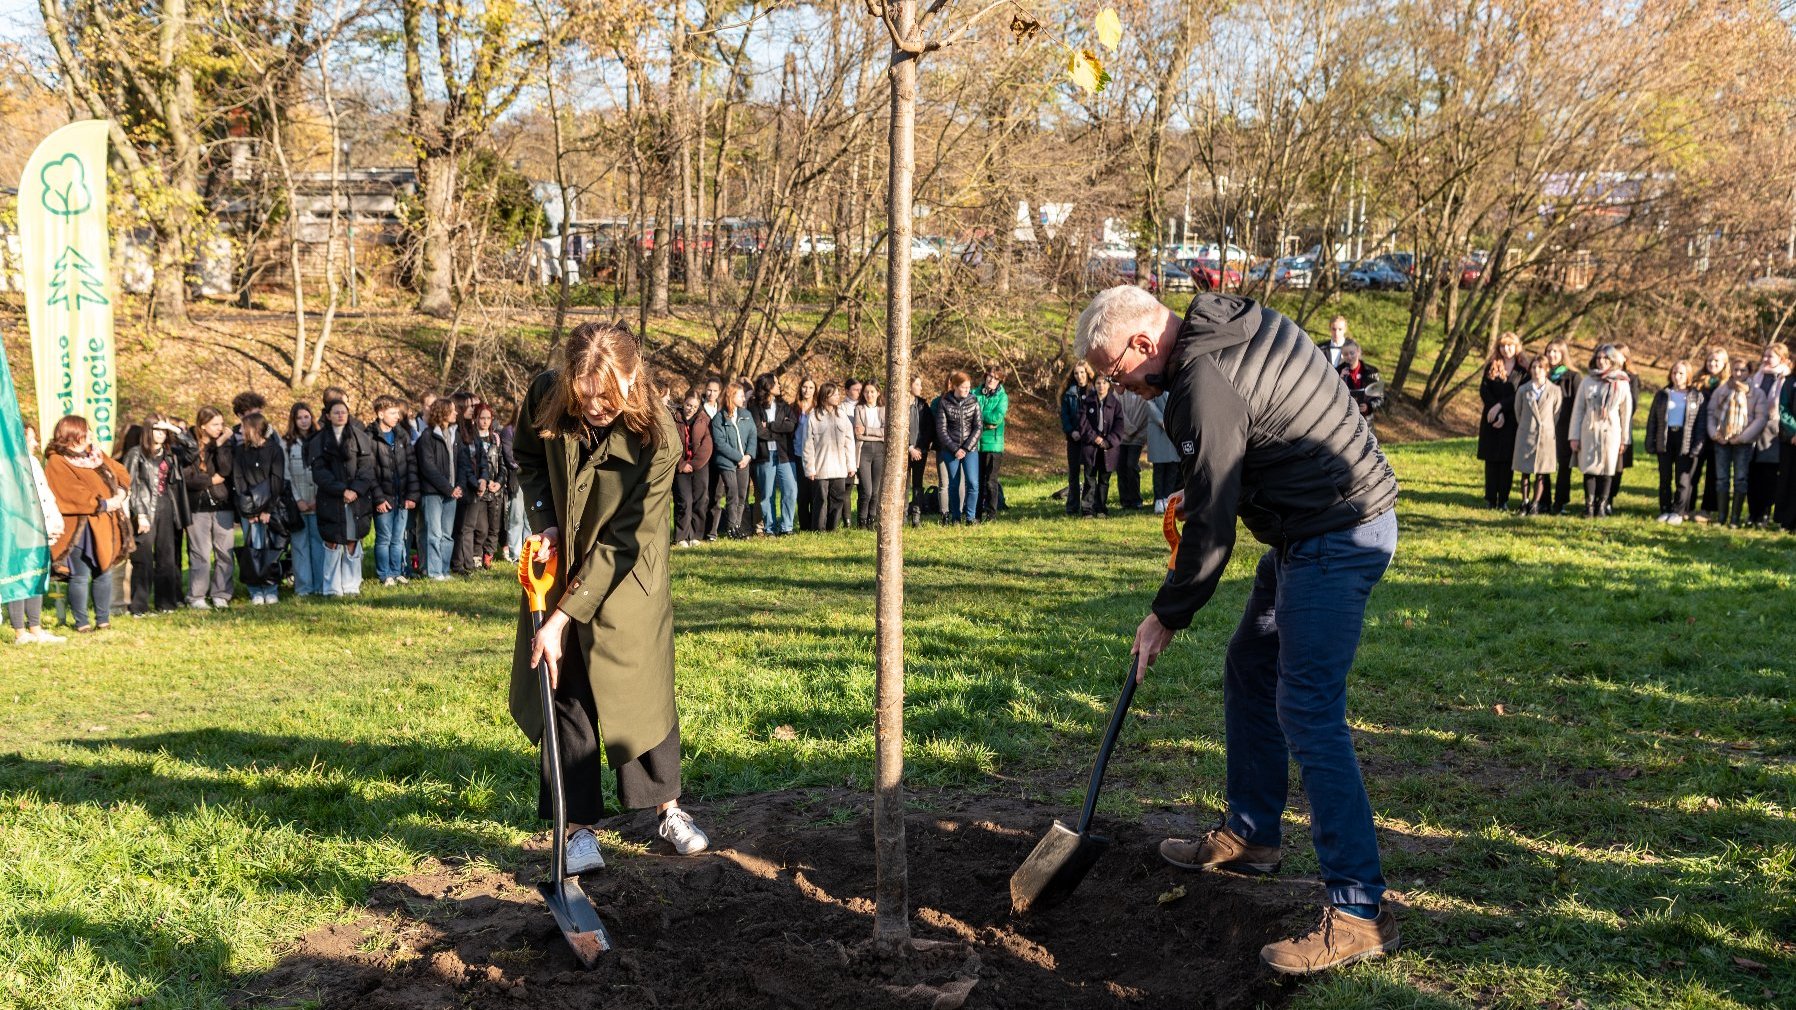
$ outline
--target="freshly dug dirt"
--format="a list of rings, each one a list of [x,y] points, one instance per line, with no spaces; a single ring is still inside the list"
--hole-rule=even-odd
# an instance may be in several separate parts
[[[583,885],[620,945],[591,972],[581,971],[533,886],[547,860],[535,857],[517,874],[437,863],[375,889],[361,920],[311,932],[268,973],[247,981],[231,1000],[238,1006],[278,1007],[302,1004],[387,1010],[458,1007],[604,1008],[954,1008],[1278,1007],[1295,991],[1258,964],[1258,948],[1315,916],[1321,889],[1312,881],[1275,881],[1183,872],[1164,864],[1153,850],[1161,836],[1198,829],[1187,817],[1149,813],[1146,824],[1100,823],[1114,844],[1067,903],[1021,922],[1009,915],[1008,878],[1059,811],[997,798],[912,797],[937,809],[912,813],[907,826],[913,931],[925,944],[902,964],[870,958],[861,948],[871,933],[875,878],[870,815],[864,793],[805,791],[740,798],[726,805],[691,807],[713,838],[713,853],[682,859],[657,842],[648,856],[609,853],[610,867],[586,877]],[[626,839],[650,837],[653,817],[641,813],[608,822]]]

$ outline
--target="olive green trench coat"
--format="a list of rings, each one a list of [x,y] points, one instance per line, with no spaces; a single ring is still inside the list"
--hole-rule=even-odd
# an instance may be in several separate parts
[[[582,464],[580,439],[568,435],[544,439],[529,421],[553,384],[553,372],[538,375],[525,399],[513,446],[531,532],[560,527],[559,577],[547,600],[551,613],[558,607],[570,618],[570,638],[561,664],[561,676],[588,676],[599,717],[607,760],[613,767],[641,756],[662,742],[676,726],[671,595],[667,563],[672,491],[680,444],[667,411],[656,412],[661,435],[651,451],[637,435],[617,424]],[[532,634],[529,612],[521,602],[509,700],[512,718],[533,742],[540,739],[543,724],[537,676],[530,663]]]

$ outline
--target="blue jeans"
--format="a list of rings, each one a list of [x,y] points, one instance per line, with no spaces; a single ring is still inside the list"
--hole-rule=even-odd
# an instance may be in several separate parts
[[[70,615],[76,628],[90,627],[97,624],[109,624],[113,589],[113,574],[111,570],[99,571],[89,563],[78,544],[67,553],[70,572],[67,594]],[[88,610],[90,598],[94,609],[94,620],[90,623]]]
[[[975,518],[979,494],[979,453],[971,450],[963,459],[955,459],[952,453],[945,453],[941,458],[947,473],[948,486],[943,488],[947,503],[946,514],[951,516],[959,512],[969,523]]]
[[[322,568],[324,548],[318,530],[316,513],[302,513],[304,527],[291,536],[291,556],[294,573],[295,592],[297,596],[317,595],[322,592],[324,581]]]
[[[422,545],[424,556],[424,574],[432,577],[449,575],[454,539],[453,534],[457,503],[457,499],[433,494],[425,494],[421,508],[425,532]]]
[[[519,486],[512,494],[506,505],[505,549],[508,557],[515,560],[521,556],[522,545],[528,534],[522,490]]]
[[[764,532],[769,533],[792,533],[796,516],[797,483],[793,460],[782,459],[778,461],[757,461],[754,465],[756,483],[759,491]],[[776,485],[780,495],[780,507],[776,512],[774,498]]]
[[[1744,510],[1749,474],[1756,447],[1752,444],[1733,444],[1713,443],[1715,484],[1719,514],[1717,518],[1723,522],[1736,520]]]
[[[1397,549],[1398,527],[1394,510],[1362,525],[1305,539],[1266,552],[1260,561],[1245,612],[1226,653],[1224,693],[1227,758],[1228,828],[1254,845],[1280,846],[1282,816],[1288,796],[1288,759],[1296,757],[1311,810],[1312,841],[1331,903],[1378,905],[1385,890],[1372,813],[1346,718],[1346,681],[1357,650],[1369,595],[1384,573]]]
[[[396,506],[387,512],[375,514],[375,566],[377,579],[382,580],[406,575],[406,530],[410,513],[401,507]]]

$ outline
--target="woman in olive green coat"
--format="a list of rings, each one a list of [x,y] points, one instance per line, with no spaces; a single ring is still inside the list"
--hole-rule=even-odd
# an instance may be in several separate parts
[[[652,396],[636,338],[621,324],[586,323],[570,332],[557,369],[536,376],[521,410],[513,448],[533,539],[560,559],[560,576],[548,599],[548,615],[533,638],[528,612],[521,613],[510,691],[512,717],[534,742],[544,727],[534,666],[546,661],[554,687],[570,833],[568,867],[574,874],[604,866],[590,825],[603,817],[600,752],[617,777],[619,804],[626,808],[657,807],[661,833],[682,855],[702,851],[709,842],[680,805],[679,725],[675,703],[671,597],[667,564],[671,494],[680,449],[669,414]],[[539,815],[551,816],[546,775],[539,798]]]

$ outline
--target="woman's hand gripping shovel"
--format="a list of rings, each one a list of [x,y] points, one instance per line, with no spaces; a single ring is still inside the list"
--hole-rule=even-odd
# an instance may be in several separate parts
[[[552,852],[549,879],[536,885],[568,944],[585,968],[594,968],[600,955],[614,948],[613,940],[577,880],[566,874],[567,825],[557,724],[547,660],[536,666],[543,716],[542,759],[548,774],[553,814]],[[555,580],[556,562],[554,555],[544,557],[543,540],[532,536],[525,542],[519,564],[519,577],[531,614],[533,633],[541,629],[546,612],[546,597]]]
[[[1013,914],[1022,915],[1058,904],[1072,893],[1110,844],[1109,838],[1089,832],[1106,767],[1138,683],[1139,659],[1132,665],[1114,709],[1093,769],[1082,811],[1074,828],[1057,819],[1010,880]],[[1177,502],[1169,502],[1162,530],[1176,557],[1179,536],[1178,521],[1181,517]]]

